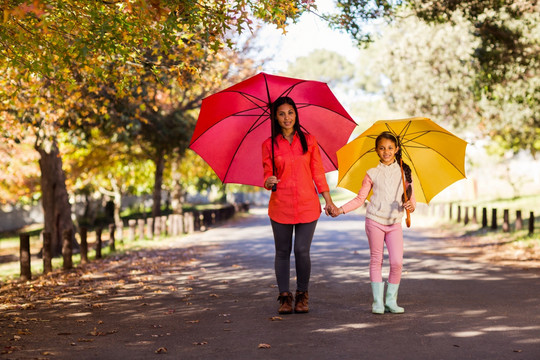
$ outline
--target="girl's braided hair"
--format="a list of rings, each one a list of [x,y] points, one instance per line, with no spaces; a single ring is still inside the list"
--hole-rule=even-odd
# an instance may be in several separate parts
[[[393,142],[399,149],[395,156],[397,161],[400,165],[402,158],[402,149],[401,145],[399,141],[399,137],[394,136],[391,132],[385,131],[380,134],[376,139],[375,143],[377,148],[380,139],[387,139]],[[402,165],[406,181],[410,184],[412,183],[412,173],[411,169],[409,165],[403,161]],[[412,188],[409,184],[406,190],[407,196],[409,200],[412,193]],[[402,195],[402,203],[405,199],[405,195]]]

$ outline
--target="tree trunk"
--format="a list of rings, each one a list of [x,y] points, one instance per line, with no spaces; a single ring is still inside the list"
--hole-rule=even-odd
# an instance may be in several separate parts
[[[51,250],[52,256],[56,256],[62,253],[62,231],[70,230],[74,233],[74,228],[71,216],[71,206],[65,182],[65,174],[62,168],[62,162],[56,142],[54,140],[48,149],[45,145],[35,146],[40,155],[39,163],[41,172],[41,181],[42,203],[44,214],[44,231],[51,233]]]
[[[163,174],[165,162],[165,160],[162,152],[159,153],[154,162],[156,167],[155,174],[155,179],[153,197],[153,201],[152,216],[155,218],[161,215],[161,194],[163,178]]]

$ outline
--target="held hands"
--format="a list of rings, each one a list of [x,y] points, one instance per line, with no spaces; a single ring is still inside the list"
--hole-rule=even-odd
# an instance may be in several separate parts
[[[340,206],[339,208],[332,203],[327,204],[324,209],[325,209],[325,214],[328,216],[336,217],[344,213],[342,208]]]

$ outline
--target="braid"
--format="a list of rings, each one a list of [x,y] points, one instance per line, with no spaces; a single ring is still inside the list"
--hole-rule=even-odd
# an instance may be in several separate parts
[[[412,172],[410,167],[407,163],[403,162],[402,161],[402,150],[401,145],[399,150],[396,154],[396,159],[399,164],[402,164],[403,171],[405,176],[405,178],[409,184],[406,190],[407,197],[409,200],[412,194],[412,188],[410,184],[412,184]],[[405,194],[403,194],[402,196],[402,200],[404,203],[405,199]]]

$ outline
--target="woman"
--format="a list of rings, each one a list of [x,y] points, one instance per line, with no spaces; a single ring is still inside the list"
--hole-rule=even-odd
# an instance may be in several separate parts
[[[294,101],[288,97],[280,97],[273,103],[271,112],[273,131],[273,135],[262,144],[264,175],[264,187],[269,190],[276,186],[270,197],[268,211],[275,240],[275,270],[279,291],[278,300],[280,304],[278,312],[282,314],[289,314],[293,312],[292,304],[293,300],[292,294],[289,290],[290,264],[293,230],[295,234],[294,246],[297,280],[294,311],[298,313],[305,313],[309,312],[308,299],[308,288],[311,268],[310,255],[310,248],[317,221],[321,213],[321,208],[317,192],[322,195],[326,203],[325,209],[326,213],[336,210],[329,193],[318,145],[314,136],[303,132],[300,127],[298,112]]]
[[[403,170],[407,183],[407,202],[405,199],[400,165],[401,161],[401,152],[397,138],[391,132],[383,132],[377,138],[375,144],[375,150],[381,160],[377,166],[368,170],[363,180],[361,189],[356,197],[332,213],[333,217],[350,212],[363,205],[371,189],[373,194],[366,210],[365,230],[367,235],[370,249],[370,277],[373,296],[372,313],[377,314],[382,314],[386,311],[392,313],[404,313],[404,308],[397,305],[397,296],[402,273],[403,251],[403,234],[401,225],[404,209],[413,212],[416,206],[416,202],[412,186],[411,169],[406,163],[402,163]],[[386,244],[389,256],[390,268],[385,302],[383,301],[384,291],[384,283],[382,279],[382,271],[384,244]]]

